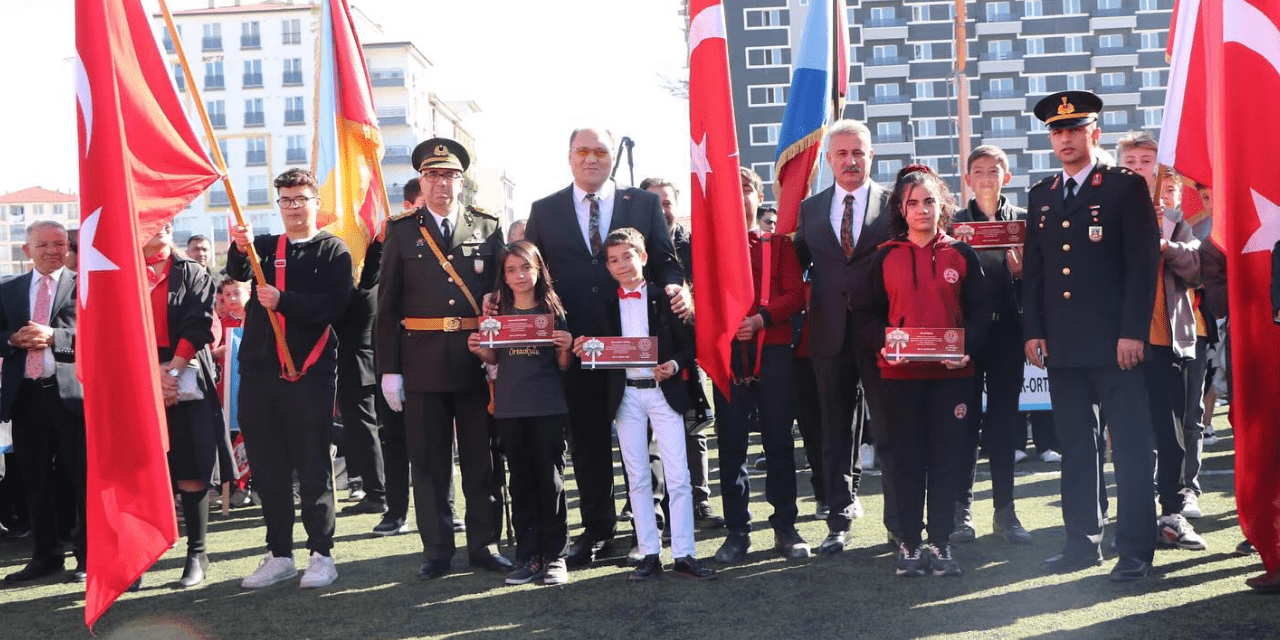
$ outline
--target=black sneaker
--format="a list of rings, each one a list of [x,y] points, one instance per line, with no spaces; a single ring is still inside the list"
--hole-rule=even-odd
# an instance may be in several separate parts
[[[973,542],[976,538],[976,533],[973,523],[972,509],[971,505],[956,502],[956,506],[953,531],[950,536],[951,542]]]
[[[382,536],[388,536],[407,533],[409,528],[405,519],[401,518],[384,515],[381,521],[371,530],[375,535]]]
[[[1013,503],[1011,502],[995,512],[993,523],[993,529],[994,533],[1003,537],[1007,542],[1015,544],[1026,544],[1032,542],[1032,536],[1023,526],[1017,516]],[[954,540],[954,533],[952,539]]]
[[[958,576],[962,575],[962,571],[958,563],[952,557],[949,543],[945,543],[940,545],[931,545],[928,547],[930,558],[929,560],[931,569],[934,576],[942,577],[947,576]]]
[[[677,559],[674,564],[673,573],[679,577],[702,581],[716,579],[715,570],[705,566],[692,556]]]
[[[546,572],[547,568],[541,556],[535,555],[527,560],[508,575],[505,580],[505,584],[510,585],[521,585],[530,583],[543,578]]]
[[[925,575],[930,565],[928,552],[924,546],[919,544],[912,546],[902,542],[899,547],[895,574],[901,577],[919,577]]]
[[[715,513],[709,502],[702,502],[694,506],[694,520],[696,528],[700,530],[720,528],[724,526],[725,522],[724,518]]]
[[[715,555],[716,561],[726,564],[731,564],[739,562],[743,560],[747,553],[751,552],[751,544],[749,534],[735,532],[728,535]]]
[[[775,530],[774,538],[775,540],[774,549],[786,558],[793,559],[811,558],[811,548],[794,527],[786,530]]]

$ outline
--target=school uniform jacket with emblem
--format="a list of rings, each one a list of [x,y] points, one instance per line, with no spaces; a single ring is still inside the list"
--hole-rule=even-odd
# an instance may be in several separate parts
[[[422,235],[420,228],[427,231],[474,296],[476,304],[483,307],[483,296],[492,290],[499,267],[497,262],[505,246],[498,218],[476,208],[468,207],[459,213],[451,242],[446,246],[434,216],[425,208],[396,215],[388,222],[379,277],[378,306],[375,334],[379,373],[403,374],[405,391],[409,393],[455,392],[472,390],[483,384],[484,376],[480,361],[467,348],[468,331],[410,331],[400,325],[403,318],[475,318],[477,314],[462,291],[445,270]]]
[[[1069,210],[1064,209],[1064,182],[1060,171],[1030,188],[1024,259],[1024,340],[1047,339],[1049,367],[1117,367],[1117,343],[1122,337],[1147,342],[1154,305],[1160,234],[1156,216],[1144,179],[1126,169],[1097,164],[1080,186]]]

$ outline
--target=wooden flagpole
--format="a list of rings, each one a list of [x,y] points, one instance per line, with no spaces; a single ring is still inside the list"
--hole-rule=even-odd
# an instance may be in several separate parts
[[[179,33],[174,24],[165,0],[158,0],[169,33],[182,67],[187,87],[194,102],[206,134],[216,167],[222,175],[224,186],[228,196],[230,206],[239,226],[247,226],[237,198],[235,194],[229,174],[206,109],[195,83],[194,77],[183,49]],[[283,358],[287,374],[292,378],[297,377],[297,371],[287,345],[277,312],[268,310],[267,315],[272,327],[278,349]],[[250,239],[247,254],[258,286],[267,286],[260,259]]]

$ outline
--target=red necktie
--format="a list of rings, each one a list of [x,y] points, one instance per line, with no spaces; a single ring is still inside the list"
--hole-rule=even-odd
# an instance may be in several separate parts
[[[633,298],[638,300],[641,298],[641,294],[639,290],[634,291],[630,292],[626,292],[622,287],[619,287],[617,291],[620,300],[624,300],[629,298]]]
[[[37,324],[48,325],[49,321],[52,294],[50,290],[52,279],[49,275],[41,275],[37,285],[36,299],[31,319]],[[45,377],[44,349],[32,349],[27,354],[25,378],[38,379]]]

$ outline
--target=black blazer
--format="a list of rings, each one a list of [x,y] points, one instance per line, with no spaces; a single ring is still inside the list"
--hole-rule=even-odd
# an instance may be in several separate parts
[[[27,350],[13,347],[9,343],[10,336],[30,321],[30,293],[32,271],[0,284],[0,355],[4,360],[0,375],[0,421],[11,420],[12,408],[25,373]],[[69,269],[63,269],[55,291],[49,325],[53,328],[55,345],[53,351],[58,391],[66,408],[75,415],[83,415],[83,389],[75,374],[76,274]]]
[[[616,283],[608,272],[604,252],[593,256],[582,235],[574,205],[572,185],[533,203],[524,236],[537,246],[547,263],[555,288],[565,307],[569,331],[574,335],[609,335],[605,327],[597,322],[602,319],[597,310],[611,303],[616,307]],[[615,192],[610,231],[627,227],[635,228],[645,237],[648,259],[645,275],[647,280],[663,286],[684,283],[684,275],[676,256],[658,195],[644,190],[618,187]]]
[[[839,240],[830,223],[830,214],[835,192],[835,185],[801,202],[797,232],[794,237],[796,251],[802,268],[809,271],[812,286],[808,314],[811,325],[809,346],[813,356],[832,357],[839,353],[846,335],[850,332],[847,322],[849,309],[865,309],[871,306],[872,264],[877,248],[890,239],[888,203],[889,192],[873,181],[869,186],[868,199],[863,224],[851,257],[846,258]],[[855,345],[869,350],[871,345]]]
[[[1020,279],[1014,277],[1009,269],[1007,261],[1007,252],[1003,249],[995,250],[978,250],[977,252],[988,287],[992,307],[995,312],[1009,319],[1018,319],[1021,311],[1021,302]],[[1002,221],[1026,220],[1026,210],[1011,204],[1003,195],[999,198],[995,220]],[[991,221],[977,204],[976,199],[971,199],[967,207],[957,210],[953,219],[953,224],[974,221]]]
[[[647,288],[649,334],[658,338],[658,364],[673,360],[680,366],[677,374],[665,380],[659,385],[670,406],[679,414],[686,412],[691,405],[685,382],[686,376],[693,375],[694,357],[694,337],[692,325],[682,320],[671,311],[670,298],[657,283],[649,282]],[[616,293],[617,283],[610,292],[611,302],[600,307],[596,315],[598,323],[606,327],[606,332],[594,335],[617,336],[622,334],[620,310]],[[606,370],[609,379],[608,392],[609,416],[616,416],[625,390],[626,370]]]

